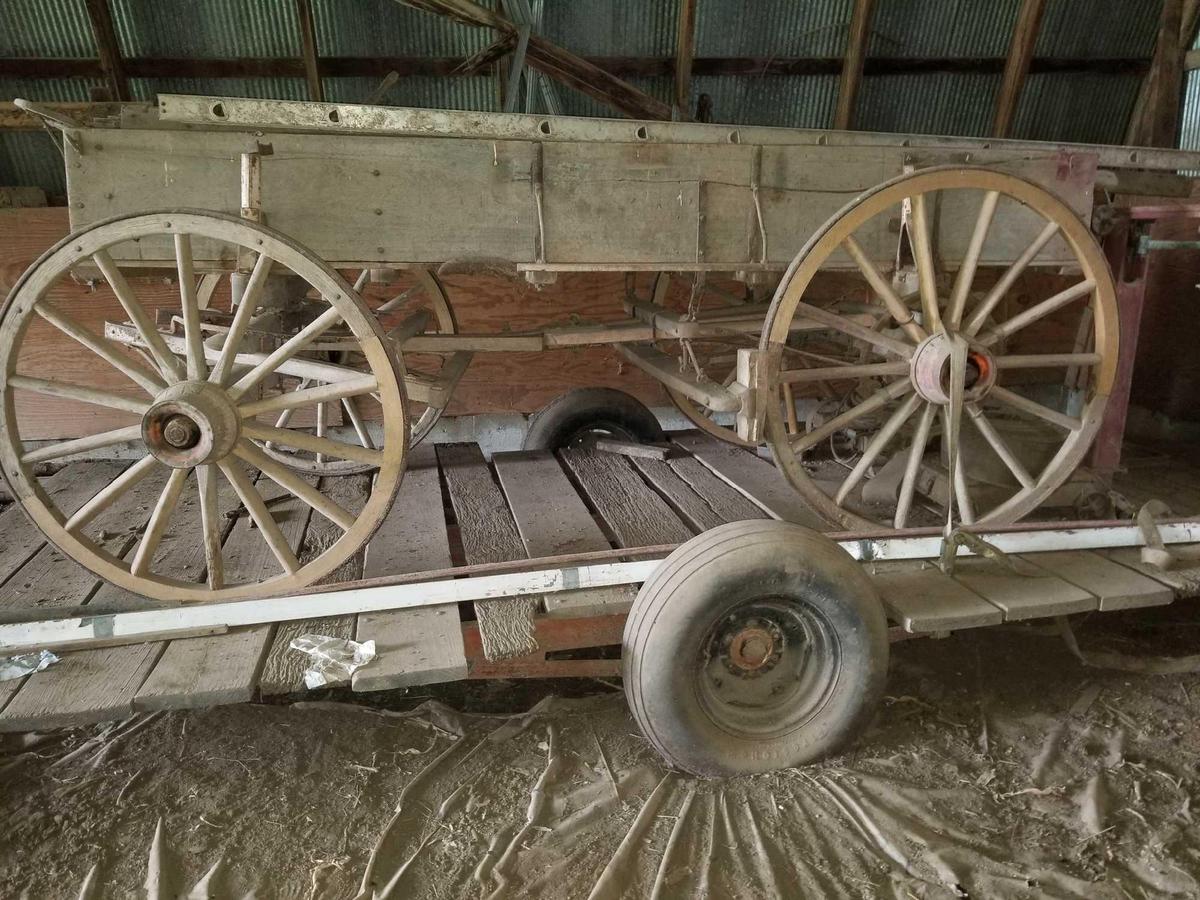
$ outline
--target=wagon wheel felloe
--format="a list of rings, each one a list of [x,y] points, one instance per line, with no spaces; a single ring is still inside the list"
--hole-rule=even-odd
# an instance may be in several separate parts
[[[45,534],[63,552],[112,583],[151,598],[174,601],[235,599],[300,588],[330,574],[364,545],[389,508],[402,475],[408,443],[406,400],[400,367],[373,315],[335,271],[280,233],[242,219],[206,211],[174,210],[110,219],[68,236],[25,271],[0,314],[0,352],[4,382],[0,464],[14,496]],[[272,425],[281,411],[305,404],[375,397],[387,451]],[[32,477],[33,466],[109,447],[134,460],[117,478],[79,508],[64,508]],[[266,454],[261,446],[267,442],[378,468],[373,491],[360,512],[341,507],[316,479],[302,477]],[[219,492],[235,495],[252,519],[278,571],[254,582],[230,583],[224,576]],[[323,308],[309,323],[264,353],[253,339],[278,312],[260,302],[271,271],[286,271],[304,280]],[[197,296],[197,270],[234,257],[249,263],[250,276],[226,332],[204,336]],[[23,439],[18,404],[48,397],[80,402],[96,412],[89,435],[30,448]],[[143,532],[124,559],[111,555],[91,528],[96,517],[149,478],[162,484]],[[162,305],[162,288],[134,280],[123,260],[149,246],[174,249],[184,334],[165,334],[156,329],[151,301]],[[198,501],[204,573],[192,582],[155,569],[156,553],[168,529],[185,527],[178,506],[191,490]],[[260,490],[269,481],[340,528],[340,537],[328,546],[305,551],[289,542]],[[98,333],[86,320],[104,297],[73,305],[55,290],[74,267],[96,267],[129,321]],[[46,330],[62,332],[86,348],[96,368],[87,386],[56,379],[37,358],[36,345]],[[366,364],[356,369],[302,357],[302,352],[334,327],[343,329]],[[310,379],[316,386],[280,394],[262,393],[262,385],[280,375]]]
[[[432,270],[417,269],[412,284],[391,298],[381,302],[367,296],[369,270],[363,269],[353,287],[376,317],[392,345],[401,353],[406,342],[420,335],[457,333],[457,325],[444,285]],[[453,384],[469,362],[469,352],[444,353],[427,352],[404,354],[403,365],[406,383],[409,387],[410,441],[414,446],[428,435],[445,410]],[[319,436],[334,432],[337,415],[341,414],[340,434],[368,449],[383,449],[377,431],[371,428],[371,414],[377,406],[377,398],[368,397],[316,402],[283,410],[273,422],[276,428],[309,427]],[[353,460],[328,458],[323,454],[266,442],[262,448],[269,455],[295,470],[318,476],[355,474],[370,471],[372,466]],[[330,330],[318,346],[304,352],[303,356],[365,370],[366,360],[356,350],[354,337],[343,328]],[[306,391],[324,384],[317,378],[296,376],[279,379],[283,391]],[[303,425],[305,412],[308,416],[307,426]]]
[[[1118,336],[1114,286],[1100,248],[1074,211],[1044,188],[994,170],[946,167],[899,177],[854,200],[812,237],[789,268],[770,308],[760,345],[766,371],[759,389],[769,445],[785,476],[827,519],[847,527],[906,526],[946,521],[947,506],[961,523],[1004,523],[1019,520],[1045,501],[1081,462],[1099,426],[1115,373]],[[861,297],[887,315],[882,327],[869,327],[849,316],[805,300],[819,270],[834,267],[853,272]],[[782,387],[831,390],[846,402],[805,431],[792,433],[772,398]],[[1029,241],[1015,261],[991,260],[987,251],[994,218]],[[818,447],[840,433],[858,442],[853,461],[820,461]],[[802,330],[800,343],[793,323],[802,319],[818,324],[820,331]],[[813,366],[811,350],[820,340],[827,363]],[[1054,273],[1033,276],[1033,267],[1053,263]],[[895,258],[892,272],[878,266],[878,258]]]

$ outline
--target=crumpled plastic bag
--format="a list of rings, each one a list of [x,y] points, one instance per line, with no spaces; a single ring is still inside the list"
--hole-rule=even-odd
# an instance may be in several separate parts
[[[0,681],[13,680],[35,672],[42,671],[52,664],[59,661],[59,657],[49,650],[44,649],[36,653],[24,654],[12,657],[0,658]]]
[[[350,640],[315,634],[306,634],[293,639],[289,645],[291,649],[306,653],[310,658],[310,663],[304,674],[305,685],[309,689],[349,682],[353,672],[370,662],[376,657],[375,642],[371,640],[361,643]]]

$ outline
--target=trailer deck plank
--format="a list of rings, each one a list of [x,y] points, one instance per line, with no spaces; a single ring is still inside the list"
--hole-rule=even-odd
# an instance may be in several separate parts
[[[1004,611],[933,565],[916,568],[907,562],[885,562],[872,564],[868,569],[889,616],[910,633],[936,632],[998,624],[1004,620]]]
[[[690,454],[671,457],[667,462],[673,471],[699,495],[717,514],[723,522],[771,518],[762,507],[752,501],[741,491],[735,488]]]
[[[377,658],[352,676],[353,691],[373,691],[455,680],[466,676],[467,669],[458,604],[451,604],[391,612],[365,613],[358,615],[355,640],[375,640]],[[396,503],[367,546],[363,577],[449,568],[452,564],[436,456],[431,446],[423,445],[414,448]]]
[[[615,537],[619,546],[629,548],[687,541],[694,534],[658,495],[638,475],[627,458],[584,448],[569,448],[560,451],[562,458]]]
[[[505,561],[527,558],[525,548],[502,491],[477,444],[452,443],[437,445],[436,451],[459,528],[459,537],[467,564]],[[475,601],[474,606],[480,626],[484,647],[489,659],[516,656],[537,651],[532,617],[542,602],[538,595]]]
[[[279,623],[264,662],[259,680],[259,693],[264,696],[295,693],[305,691],[304,673],[311,661],[307,655],[290,648],[292,639],[309,633],[349,640],[355,637],[356,615],[345,615]],[[369,496],[371,475],[323,476],[320,485],[322,492],[336,503],[356,515],[360,513]],[[310,515],[298,556],[302,565],[317,557],[340,538],[344,532],[339,526],[313,511]],[[316,584],[330,584],[362,578],[365,548],[360,548],[336,569]]]
[[[133,698],[163,650],[163,642],[79,651],[63,655],[61,660],[42,671],[30,676],[0,713],[0,731],[28,731],[79,725],[124,718],[133,713]]]
[[[683,480],[667,461],[644,458],[631,458],[631,462],[641,474],[663,497],[675,513],[696,533],[724,524],[728,520],[721,515],[687,483]]]
[[[829,525],[805,503],[774,465],[752,452],[720,441],[699,432],[687,432],[672,435],[672,440],[688,451],[716,474],[764,509],[773,517],[820,530],[829,530]]]
[[[517,451],[493,454],[493,462],[528,555],[533,557],[611,549],[612,545],[595,520],[553,454],[548,451]],[[611,587],[549,594],[544,597],[547,614],[561,616],[603,615],[628,611],[637,592],[632,586]]]
[[[1166,570],[1142,561],[1140,547],[1128,547],[1104,551],[1104,556],[1130,569],[1165,585],[1179,597],[1191,597],[1200,594],[1200,564],[1185,564]]]
[[[1024,559],[1099,597],[1099,609],[1105,611],[1164,605],[1173,601],[1175,594],[1169,587],[1158,581],[1094,552],[1082,551],[1062,551],[1023,555]]]
[[[208,705],[247,702],[256,696],[258,679],[275,627],[267,623],[223,634],[171,641],[135,699],[135,707],[149,709],[194,707],[193,694],[202,694],[208,698]],[[248,516],[242,515],[235,519],[223,545],[225,576],[231,582],[270,577],[280,571],[275,558]],[[298,499],[292,498],[269,506],[283,533],[293,546],[299,543],[309,521],[310,509]],[[283,489],[264,477],[255,484],[258,491],[269,501],[284,494]],[[221,477],[218,488],[219,503],[235,509],[241,505],[220,489],[227,483]]]
[[[1010,557],[1015,571],[1001,563],[986,558],[971,557],[957,559],[952,578],[1003,610],[1005,621],[1064,615],[1093,610],[1099,607],[1099,599],[1093,594],[1017,557]]]

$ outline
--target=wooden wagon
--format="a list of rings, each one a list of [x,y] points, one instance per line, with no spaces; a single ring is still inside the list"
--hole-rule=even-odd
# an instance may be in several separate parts
[[[0,463],[14,496],[56,547],[118,587],[161,601],[232,601],[294,592],[329,576],[364,546],[393,504],[412,446],[429,433],[474,354],[606,344],[662,383],[687,417],[710,434],[747,447],[766,443],[789,484],[827,521],[847,529],[1007,525],[1025,516],[1060,490],[1092,445],[1116,376],[1118,328],[1113,278],[1092,231],[1096,189],[1121,189],[1152,173],[1200,169],[1200,155],[1177,151],[656,122],[618,121],[162,95],[155,107],[124,105],[75,122],[22,102],[61,134],[73,231],[22,275],[0,315],[4,399]],[[886,623],[869,581],[825,538],[752,526],[676,552],[647,581],[626,627],[627,684],[644,684],[638,668],[682,653],[647,650],[653,621],[729,674],[659,745],[670,756],[704,711],[738,755],[751,740],[750,768],[805,758],[852,732],[877,694],[886,660]],[[461,333],[439,273],[502,270],[537,286],[573,270],[626,272],[625,319],[520,332]],[[631,399],[591,394],[547,408],[530,429],[551,447],[608,437],[654,438],[654,418]],[[228,485],[279,563],[277,575],[249,582],[226,578],[217,497]],[[39,484],[34,468],[101,451],[135,461],[83,505],[69,509]],[[165,480],[135,551],[117,559],[92,530],[96,518],[150,476]],[[254,483],[265,477],[337,527],[339,537],[302,556]],[[159,571],[155,556],[182,497],[197,494],[203,572]],[[21,423],[49,396],[94,407],[81,438],[26,442]],[[61,332],[80,344],[97,368],[87,384],[65,383],[35,351],[38,330]],[[359,509],[339,504],[329,476],[374,471],[373,491]],[[62,279],[88,279],[116,303],[76,303],[55,292]],[[174,286],[171,304],[146,296],[166,278]],[[631,688],[634,711],[648,725],[645,690]],[[364,288],[395,283],[391,298]],[[652,681],[685,676],[658,668]]]

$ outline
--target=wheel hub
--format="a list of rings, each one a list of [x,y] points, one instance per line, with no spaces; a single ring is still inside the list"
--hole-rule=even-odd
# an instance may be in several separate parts
[[[235,406],[219,386],[205,381],[189,381],[176,384],[161,392],[143,417],[141,427],[143,439],[150,453],[163,463],[174,468],[187,468],[220,460],[231,454],[240,434],[240,418]]]
[[[755,617],[742,620],[735,619],[729,623],[720,642],[722,659],[730,673],[741,677],[757,677],[773,668],[779,661],[785,645],[785,638],[778,625],[771,621]]]
[[[950,402],[950,382],[952,359],[952,339],[947,333],[937,332],[924,339],[917,347],[911,361],[910,377],[917,393],[928,402],[947,406]],[[995,383],[996,367],[992,356],[987,350],[973,346],[968,349],[964,382],[964,400],[969,402],[981,400]]]

